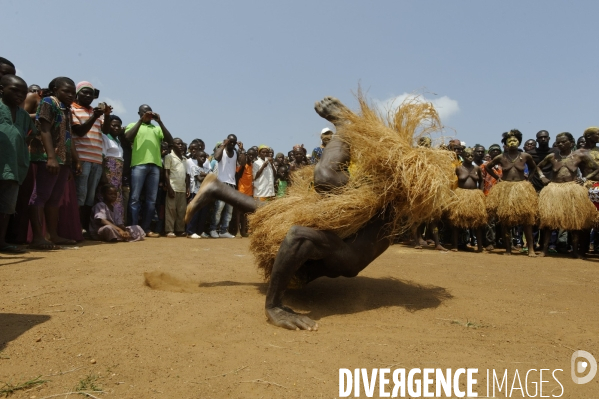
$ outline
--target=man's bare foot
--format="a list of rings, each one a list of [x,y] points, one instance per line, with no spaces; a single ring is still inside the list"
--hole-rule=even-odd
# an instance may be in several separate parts
[[[283,306],[267,309],[264,310],[269,321],[276,326],[292,330],[303,330],[314,331],[318,330],[318,324],[306,316],[295,313],[292,309]]]
[[[435,246],[435,250],[442,251],[447,252],[445,251],[449,251],[441,245],[440,244]]]
[[[193,199],[188,205],[186,210],[185,219],[186,224],[190,222],[194,214],[198,211],[203,207],[208,204],[213,200],[211,193],[212,188],[217,178],[216,174],[209,173],[204,179],[197,193]]]
[[[74,240],[65,238],[58,236],[54,236],[56,237],[51,237],[50,240],[53,244],[58,245],[75,245],[78,243]]]
[[[347,107],[340,102],[336,97],[327,96],[322,100],[315,103],[314,108],[317,113],[323,118],[331,122],[336,126],[345,119],[344,114],[350,112]]]
[[[545,257],[547,254],[545,252],[541,251],[538,255],[540,257]]]
[[[530,252],[529,250],[528,257],[538,257],[538,256],[534,251]]]
[[[422,249],[422,246],[417,244],[417,245],[414,246],[414,249]]]
[[[28,246],[29,249],[41,250],[45,251],[50,250],[59,250],[60,246],[56,245],[53,243],[44,239],[37,241],[32,241]]]
[[[493,251],[495,249],[493,245],[489,244],[491,245],[489,245],[484,249],[487,251]]]
[[[458,252],[458,249],[456,248],[452,248],[451,251],[454,252]]]
[[[510,256],[513,254],[510,252],[504,252],[504,254],[502,255]]]

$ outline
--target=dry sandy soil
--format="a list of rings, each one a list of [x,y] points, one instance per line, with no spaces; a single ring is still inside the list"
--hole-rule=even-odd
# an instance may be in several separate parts
[[[586,261],[558,257],[530,259],[523,255],[508,257],[495,253],[443,253],[394,245],[359,276],[352,279],[322,279],[287,294],[287,304],[317,320],[321,326],[318,332],[288,331],[267,324],[263,310],[265,286],[254,266],[247,239],[192,240],[162,238],[127,244],[86,243],[73,250],[0,257],[0,390],[40,377],[46,383],[12,393],[11,398],[74,397],[64,393],[83,390],[98,398],[321,398],[333,398],[339,395],[339,368],[479,368],[479,396],[486,396],[486,369],[508,370],[510,386],[516,368],[522,376],[528,369],[563,369],[555,374],[563,386],[563,398],[599,398],[599,376],[586,385],[575,385],[570,378],[570,359],[574,350],[583,349],[599,357],[599,316],[599,258]],[[559,395],[562,389],[546,372],[543,395]],[[144,273],[150,273],[151,288],[145,284]],[[531,380],[539,380],[538,374],[531,374]],[[511,397],[523,397],[518,390]]]

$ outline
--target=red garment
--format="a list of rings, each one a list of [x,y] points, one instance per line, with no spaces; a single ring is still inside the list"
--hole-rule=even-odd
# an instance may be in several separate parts
[[[490,175],[486,170],[486,163],[480,166],[483,179],[483,191],[485,195],[488,195],[491,189],[498,181]],[[498,177],[502,177],[502,169],[500,165],[496,165],[494,168],[494,172]]]

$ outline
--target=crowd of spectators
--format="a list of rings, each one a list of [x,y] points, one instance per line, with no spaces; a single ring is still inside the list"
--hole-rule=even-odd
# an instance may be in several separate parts
[[[56,77],[46,88],[30,85],[16,75],[16,69],[10,61],[0,57],[0,160],[3,170],[0,186],[0,252],[19,253],[25,251],[17,245],[28,243],[35,250],[52,250],[88,239],[107,241],[134,241],[158,237],[186,237],[191,239],[247,237],[251,230],[246,214],[220,200],[203,208],[186,225],[184,220],[187,205],[197,194],[203,180],[210,175],[234,189],[259,201],[271,201],[284,196],[292,182],[291,175],[306,165],[317,163],[334,132],[326,127],[321,132],[321,144],[309,154],[303,144],[295,146],[285,154],[263,144],[246,147],[234,134],[230,134],[207,152],[205,140],[197,138],[188,143],[170,133],[159,114],[146,104],[139,106],[138,120],[125,125],[108,103],[94,103],[100,93],[90,81],[76,83],[65,77]],[[486,164],[506,151],[504,134],[503,145],[493,144],[486,148],[478,143],[468,150],[474,165],[481,168],[480,188],[486,196],[502,174],[501,165],[494,165],[492,174],[485,168]],[[530,154],[536,165],[558,150],[550,145],[550,134],[542,129],[519,150]],[[483,237],[487,249],[504,246],[523,247],[522,226],[512,228],[512,242],[505,242],[496,223],[490,219]],[[532,173],[528,179],[539,193],[550,179],[553,171],[551,163],[545,163],[540,173]],[[577,142],[572,141],[572,150],[583,148],[596,154],[597,134],[579,138]],[[462,163],[466,144],[456,139],[449,142],[445,149],[455,152],[456,166]],[[460,234],[459,246],[476,246],[476,235],[465,228]],[[561,241],[569,244],[562,231],[552,231],[551,249],[555,251]],[[419,231],[419,241],[430,237],[430,232]],[[534,240],[539,240],[537,227]]]

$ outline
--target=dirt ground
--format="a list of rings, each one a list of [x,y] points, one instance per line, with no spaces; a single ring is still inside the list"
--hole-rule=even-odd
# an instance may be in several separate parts
[[[0,390],[40,377],[45,383],[13,392],[12,398],[41,398],[83,390],[98,398],[333,398],[339,396],[339,368],[478,368],[478,397],[486,396],[486,369],[508,370],[510,386],[516,368],[523,379],[528,369],[557,369],[565,398],[599,398],[599,376],[586,385],[575,385],[570,377],[570,359],[574,350],[582,349],[599,358],[599,316],[599,258],[586,261],[557,257],[532,259],[522,255],[508,257],[495,253],[440,253],[430,249],[418,250],[395,244],[355,279],[322,279],[287,294],[287,304],[317,320],[321,328],[316,332],[288,331],[267,324],[263,310],[265,286],[257,272],[246,239],[191,240],[161,238],[126,244],[84,243],[78,249],[0,257]],[[550,374],[545,374],[544,395],[559,395],[561,389]],[[144,284],[146,272],[153,288]],[[518,390],[511,397],[523,397]]]

